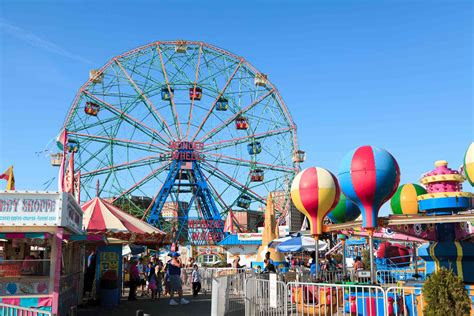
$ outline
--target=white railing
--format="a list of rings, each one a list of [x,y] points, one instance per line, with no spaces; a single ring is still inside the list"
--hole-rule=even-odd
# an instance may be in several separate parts
[[[423,315],[423,308],[424,304],[421,287],[390,287],[386,289],[385,293],[386,311],[387,315],[401,315],[405,316],[412,315]]]
[[[401,286],[385,288],[373,285],[360,285],[290,282],[286,284],[272,277],[273,281],[261,278],[250,278],[246,280],[245,293],[245,316],[252,316],[282,315],[301,316],[355,315],[360,316],[370,315],[375,316],[389,316],[400,315],[404,316],[415,315],[422,316],[425,303],[421,287],[407,286]],[[219,304],[229,305],[229,301],[227,297],[222,301],[226,294],[216,297]],[[474,291],[470,291],[469,295],[474,302]],[[470,313],[474,312],[474,305]]]
[[[206,294],[212,292],[212,280],[218,277],[237,274],[243,274],[241,273],[248,274],[252,273],[252,270],[243,268],[239,269],[235,268],[200,268],[199,271],[201,275],[202,280],[201,281],[201,290]]]
[[[272,316],[288,315],[287,311],[288,299],[288,294],[287,285],[283,282],[252,278],[246,280],[245,305],[245,315]]]
[[[0,316],[52,316],[51,312],[38,309],[34,308],[29,308],[18,306],[1,303],[0,304]]]

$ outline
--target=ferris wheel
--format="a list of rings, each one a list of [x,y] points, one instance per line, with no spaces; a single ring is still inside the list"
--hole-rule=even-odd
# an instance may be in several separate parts
[[[209,44],[193,41],[162,41],[142,46],[111,59],[100,69],[91,71],[89,80],[80,88],[73,102],[63,126],[75,152],[74,166],[81,176],[81,200],[85,201],[95,197],[97,189],[101,197],[109,199],[125,210],[163,228],[168,216],[222,220],[229,210],[239,211],[256,211],[265,206],[267,193],[274,192],[279,198],[277,209],[282,216],[289,209],[289,185],[304,158],[304,153],[298,147],[295,124],[278,91],[263,73],[259,72],[243,58]]]

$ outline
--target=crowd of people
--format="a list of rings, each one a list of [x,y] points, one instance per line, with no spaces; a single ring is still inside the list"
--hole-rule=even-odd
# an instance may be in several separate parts
[[[137,299],[137,292],[141,292],[141,296],[149,296],[153,300],[159,299],[163,296],[169,296],[169,305],[182,305],[190,303],[183,296],[183,281],[187,282],[188,277],[183,269],[189,266],[193,268],[191,276],[193,293],[193,296],[197,296],[201,288],[201,276],[198,267],[194,262],[193,258],[190,259],[187,265],[183,264],[181,260],[179,252],[169,252],[170,259],[164,264],[160,259],[151,256],[146,262],[144,258],[137,258],[133,257],[128,261],[124,261],[125,281],[125,285],[129,287],[129,293],[128,300],[132,301]],[[178,294],[178,300],[175,299],[175,294]]]

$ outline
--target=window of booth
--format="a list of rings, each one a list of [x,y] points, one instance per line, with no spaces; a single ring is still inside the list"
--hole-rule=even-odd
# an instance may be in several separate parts
[[[0,296],[21,295],[49,294],[50,265],[51,247],[49,239],[25,238],[21,239],[4,239],[0,240],[0,285]]]

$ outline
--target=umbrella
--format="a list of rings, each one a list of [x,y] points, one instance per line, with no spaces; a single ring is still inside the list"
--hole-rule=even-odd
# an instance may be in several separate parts
[[[297,252],[304,251],[315,251],[315,243],[313,237],[305,236],[298,236],[296,237],[288,237],[288,240],[282,242],[276,246],[277,251],[282,252]],[[326,242],[320,241],[319,246],[319,251],[325,250],[328,246]]]
[[[83,224],[88,234],[93,234],[104,235],[110,238],[114,238],[132,243],[141,244],[156,244],[169,243],[166,233],[151,225],[121,210],[115,205],[97,197],[85,203],[81,207],[84,213],[83,220]]]

